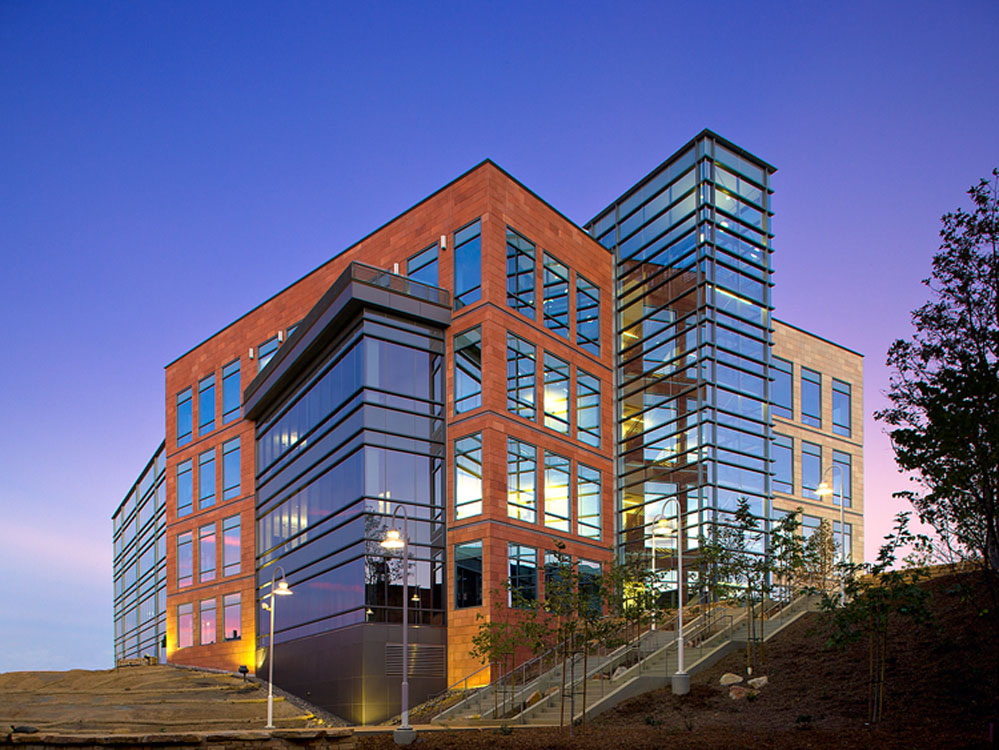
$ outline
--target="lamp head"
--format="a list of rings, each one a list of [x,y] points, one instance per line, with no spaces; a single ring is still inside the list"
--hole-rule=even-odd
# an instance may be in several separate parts
[[[283,596],[292,595],[292,591],[287,584],[286,580],[282,579],[277,585],[273,593],[277,595]]]
[[[816,495],[823,496],[833,495],[833,489],[831,485],[826,481],[822,481],[814,491]]]
[[[399,531],[393,528],[387,531],[385,538],[380,544],[387,549],[400,549],[404,547],[405,543]]]
[[[671,523],[665,518],[660,518],[655,524],[652,530],[653,535],[672,533],[673,527]]]

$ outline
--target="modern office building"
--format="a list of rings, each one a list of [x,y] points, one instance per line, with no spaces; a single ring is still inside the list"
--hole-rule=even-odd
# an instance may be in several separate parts
[[[771,317],[771,166],[706,130],[581,227],[490,161],[484,161],[167,365],[165,441],[115,514],[115,657],[160,652],[173,663],[235,670],[241,663],[266,675],[269,617],[260,607],[275,575],[285,574],[294,595],[280,598],[275,614],[275,683],[355,722],[374,722],[399,710],[403,573],[410,585],[410,687],[413,702],[479,670],[473,681],[487,681],[490,673],[468,653],[480,620],[507,616],[506,580],[527,597],[544,596],[544,568],[568,554],[584,574],[597,574],[619,556],[651,553],[650,523],[660,514],[684,513],[690,591],[695,592],[697,539],[710,524],[724,523],[742,496],[765,521],[801,505],[808,519],[840,519],[834,499],[813,494],[827,465],[841,465],[849,547],[858,559],[862,548],[862,363],[859,355]],[[410,568],[380,545],[398,505],[406,509]]]

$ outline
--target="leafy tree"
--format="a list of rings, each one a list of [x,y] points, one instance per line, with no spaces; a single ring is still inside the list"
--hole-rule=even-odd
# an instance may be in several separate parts
[[[934,297],[911,314],[915,332],[910,340],[895,340],[888,353],[888,363],[894,370],[888,394],[891,405],[875,415],[888,425],[898,466],[915,474],[919,489],[897,494],[910,500],[922,521],[931,525],[949,549],[960,551],[983,566],[995,597],[995,576],[999,568],[999,168],[993,170],[991,181],[983,179],[969,190],[972,210],[959,209],[942,217],[940,251],[933,257],[931,277],[923,281]]]
[[[822,518],[818,527],[804,543],[803,550],[803,573],[806,584],[815,590],[825,592],[832,589],[836,570],[838,548],[831,524],[828,519]]]
[[[499,718],[498,699],[499,681],[497,680],[506,670],[506,664],[514,658],[516,648],[521,642],[519,628],[508,620],[487,619],[480,613],[476,613],[478,628],[472,638],[472,648],[469,653],[472,657],[492,666],[494,690],[494,717]],[[494,601],[498,601],[499,591],[493,589],[492,594]]]
[[[771,530],[770,545],[771,563],[780,598],[790,600],[804,582],[803,578],[804,558],[805,552],[800,530],[802,525],[799,517],[800,509],[782,516],[773,526]]]

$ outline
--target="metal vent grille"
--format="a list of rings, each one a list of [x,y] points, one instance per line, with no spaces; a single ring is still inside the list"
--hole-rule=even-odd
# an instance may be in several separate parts
[[[409,658],[408,669],[410,677],[445,677],[446,647],[439,645],[416,644],[409,644]],[[403,651],[401,643],[385,643],[386,676],[402,676],[402,661]]]

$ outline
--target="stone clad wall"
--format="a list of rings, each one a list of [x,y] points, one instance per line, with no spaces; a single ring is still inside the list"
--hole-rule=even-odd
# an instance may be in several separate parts
[[[356,747],[354,731],[351,727],[297,730],[204,732],[147,734],[125,734],[81,735],[41,733],[11,733],[0,736],[0,748],[17,748],[21,750],[105,750],[109,748],[127,748],[141,750],[170,750],[176,748],[187,750],[298,750],[352,750]]]

